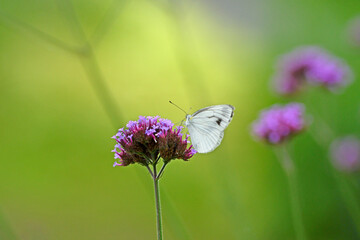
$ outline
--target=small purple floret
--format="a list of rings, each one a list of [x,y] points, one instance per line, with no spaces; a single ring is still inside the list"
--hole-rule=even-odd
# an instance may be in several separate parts
[[[348,85],[352,79],[352,74],[349,67],[340,59],[331,55],[323,49],[318,47],[313,47],[301,47],[283,56],[280,60],[277,67],[277,73],[275,74],[274,81],[276,91],[281,94],[288,95],[293,94],[301,90],[306,84],[319,85],[331,90],[335,90],[341,87]]]
[[[271,144],[278,144],[288,139],[292,136],[302,131],[305,127],[304,112],[305,110],[303,105],[298,103],[291,103],[283,106],[275,105],[262,111],[258,119],[253,123],[252,128],[253,133],[258,139],[262,140]]]
[[[354,136],[346,136],[348,137],[337,139],[332,143],[330,151],[334,167],[341,171],[348,172],[354,172],[360,170],[360,140]]]
[[[123,166],[123,165],[118,163],[118,162],[115,161],[113,165],[113,167],[119,166]]]
[[[188,148],[188,136],[183,140],[183,134],[179,133],[182,129],[181,125],[175,128],[173,123],[169,120],[160,118],[159,116],[154,117],[148,116],[149,117],[140,116],[138,121],[129,121],[126,129],[122,128],[112,137],[117,141],[115,149],[111,151],[115,154],[114,158],[119,160],[112,166],[126,166],[133,163],[138,163],[143,165],[147,165],[159,157],[163,158],[164,162],[168,162],[173,159],[179,159],[188,160],[196,153],[191,145]]]

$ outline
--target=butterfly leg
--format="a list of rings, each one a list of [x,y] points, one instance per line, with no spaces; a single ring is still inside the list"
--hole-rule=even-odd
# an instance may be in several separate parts
[[[183,126],[184,124],[185,119],[182,119],[180,122],[175,123],[175,125],[178,125],[179,124],[179,126]],[[179,123],[180,123],[180,124]]]

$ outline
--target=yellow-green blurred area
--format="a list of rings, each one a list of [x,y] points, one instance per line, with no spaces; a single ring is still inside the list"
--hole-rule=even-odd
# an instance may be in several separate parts
[[[279,56],[299,46],[318,45],[346,61],[354,72],[355,80],[342,94],[330,94],[315,88],[295,100],[306,102],[308,114],[314,118],[321,117],[337,135],[360,134],[359,121],[359,101],[360,51],[349,44],[347,31],[349,21],[360,13],[359,0],[340,1],[230,0],[223,1],[207,0],[194,1],[49,0],[7,0],[0,3],[0,211],[0,239],[49,240],[66,239],[109,240],[114,239],[129,240],[156,239],[155,216],[152,180],[145,167],[138,165],[112,168],[114,141],[111,137],[130,120],[136,120],[139,115],[159,115],[179,124],[185,115],[167,102],[171,100],[191,113],[200,108],[216,104],[232,104],[236,108],[234,117],[219,148],[208,154],[197,154],[188,162],[175,160],[169,164],[160,182],[163,212],[164,238],[169,240],[200,239],[288,240],[295,239],[286,177],[270,146],[254,141],[250,133],[251,122],[257,117],[260,110],[278,102],[284,103],[293,100],[279,97],[271,91],[270,80],[274,73],[274,66]],[[316,132],[315,125],[291,141],[291,152],[297,168],[299,195],[304,223],[309,239],[318,240],[359,239],[356,228],[334,179],[328,157],[328,150],[314,140],[310,131]],[[354,176],[351,186],[359,203],[359,180]]]

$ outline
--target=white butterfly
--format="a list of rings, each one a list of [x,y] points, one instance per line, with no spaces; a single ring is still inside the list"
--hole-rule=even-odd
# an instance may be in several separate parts
[[[231,121],[234,113],[235,108],[231,105],[214,105],[201,109],[197,111],[191,115],[187,114],[185,124],[188,129],[191,139],[193,146],[197,152],[202,153],[207,153],[212,151],[216,149],[220,144],[222,140],[224,135],[224,131],[227,127]]]

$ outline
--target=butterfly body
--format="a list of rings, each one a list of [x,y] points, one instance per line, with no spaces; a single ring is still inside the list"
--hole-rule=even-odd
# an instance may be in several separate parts
[[[220,144],[222,140],[224,135],[224,131],[227,127],[231,121],[234,113],[234,107],[230,105],[215,105],[208,107],[204,108],[197,111],[191,115],[187,114],[185,124],[188,129],[191,139],[193,146],[197,152],[202,153],[207,153],[212,151],[216,149]]]

